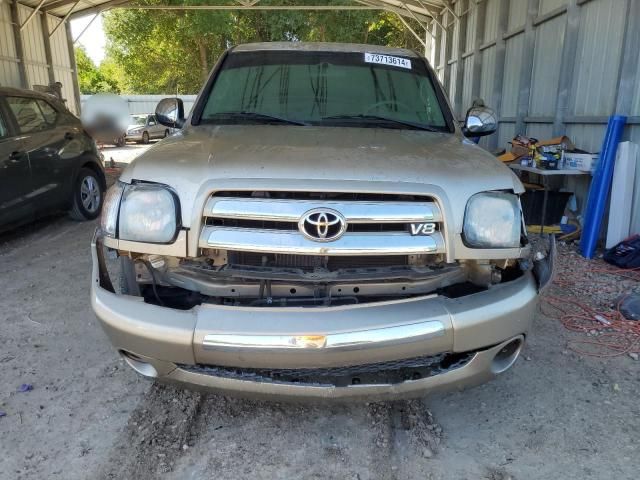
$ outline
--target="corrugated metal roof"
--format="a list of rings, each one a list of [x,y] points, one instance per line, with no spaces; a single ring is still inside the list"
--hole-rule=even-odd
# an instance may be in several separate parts
[[[418,18],[422,20],[429,20],[443,11],[451,7],[452,2],[444,0],[353,0],[345,5],[358,6],[379,7],[402,15],[409,18]],[[41,9],[54,16],[63,17],[70,13],[76,16],[95,13],[115,7],[135,3],[130,0],[43,0],[19,0],[20,4],[34,8],[41,4]],[[231,6],[240,9],[262,8],[259,0],[237,0]],[[198,4],[201,8],[208,6],[230,7],[230,2],[224,0],[212,0],[207,4]],[[293,8],[309,6],[309,2],[293,2]],[[322,0],[318,0],[318,5],[322,5]],[[174,4],[174,8],[179,7]]]

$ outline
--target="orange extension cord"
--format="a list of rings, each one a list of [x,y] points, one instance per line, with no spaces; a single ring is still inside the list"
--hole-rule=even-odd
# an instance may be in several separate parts
[[[595,331],[596,335],[589,339],[569,341],[568,348],[573,351],[580,354],[599,357],[611,357],[640,352],[640,321],[627,320],[620,311],[620,306],[625,297],[620,298],[615,308],[604,311],[600,311],[576,299],[581,296],[581,284],[584,285],[585,277],[577,278],[577,273],[560,268],[553,283],[555,291],[565,291],[570,296],[556,296],[548,292],[544,295],[541,310],[543,314],[549,317],[559,319],[567,330],[584,334]],[[600,279],[587,279],[592,284],[610,284],[617,281],[618,277],[640,282],[640,268],[630,269],[619,269],[584,259],[579,259],[584,262],[586,271],[600,275]],[[551,307],[551,313],[547,307]]]

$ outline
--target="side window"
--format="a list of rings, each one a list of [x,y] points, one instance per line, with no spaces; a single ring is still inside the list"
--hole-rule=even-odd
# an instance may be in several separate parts
[[[155,116],[151,115],[148,118],[148,124],[149,126],[153,126],[156,125],[157,122],[156,121]]]
[[[0,138],[4,138],[9,136],[7,125],[5,121],[2,117],[2,113],[0,111]]]
[[[40,99],[36,100],[47,123],[52,126],[56,124],[58,117],[58,113],[49,103],[44,100]]]
[[[40,131],[48,128],[49,126],[44,117],[35,99],[22,97],[7,97],[6,100],[15,118],[21,133],[28,133]]]

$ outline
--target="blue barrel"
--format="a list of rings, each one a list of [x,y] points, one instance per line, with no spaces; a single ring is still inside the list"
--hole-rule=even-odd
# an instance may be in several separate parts
[[[590,188],[580,243],[580,251],[583,256],[590,259],[594,256],[609,193],[611,186],[617,149],[622,136],[627,117],[616,115],[610,117],[600,154],[599,162],[593,177]]]

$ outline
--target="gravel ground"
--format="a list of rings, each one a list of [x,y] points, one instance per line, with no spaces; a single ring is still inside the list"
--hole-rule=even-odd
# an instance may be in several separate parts
[[[136,157],[158,142],[156,141],[152,141],[146,145],[142,144],[128,143],[125,147],[106,146],[102,147],[101,152],[104,157],[105,165],[110,166],[111,159],[116,164],[124,165],[131,162]]]
[[[514,368],[489,384],[470,390],[397,403],[305,406],[248,401],[185,391],[144,381],[119,360],[98,325],[89,305],[90,238],[95,224],[75,223],[60,215],[0,237],[0,366],[0,410],[7,415],[0,418],[0,479],[288,479],[292,478],[369,479],[569,479],[638,478],[638,441],[640,437],[639,362],[627,356],[604,359],[578,355],[567,347],[577,334],[566,331],[559,321],[538,314],[525,351]],[[575,264],[570,247],[562,248],[563,268]],[[22,383],[33,385],[32,391],[18,392]],[[606,304],[609,297],[594,300]]]

